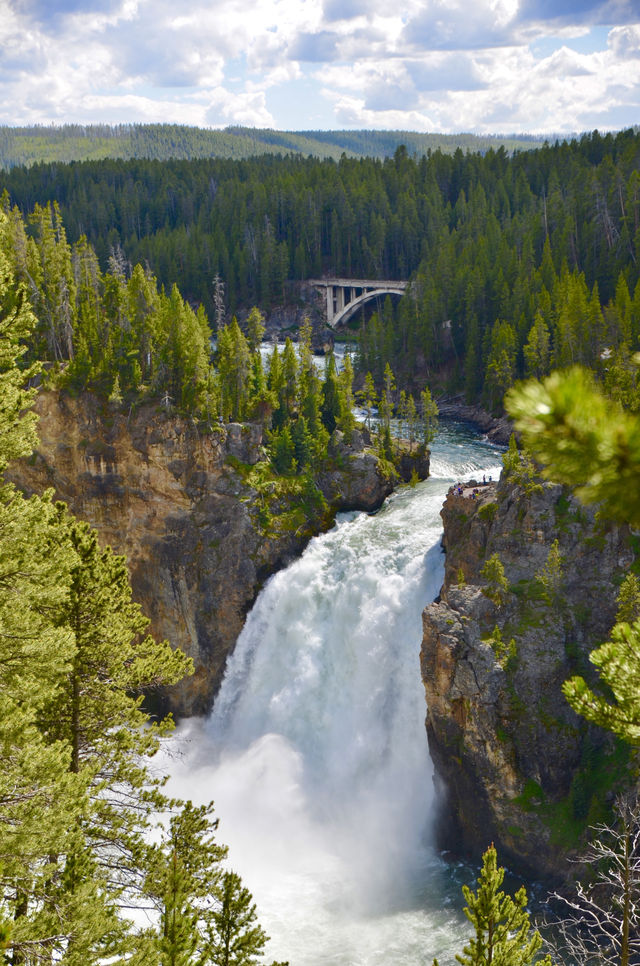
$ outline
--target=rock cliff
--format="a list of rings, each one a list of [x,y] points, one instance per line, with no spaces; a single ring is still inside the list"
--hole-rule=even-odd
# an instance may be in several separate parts
[[[168,695],[170,707],[181,715],[208,711],[221,679],[226,659],[243,625],[244,619],[265,579],[300,553],[311,535],[329,526],[337,509],[376,509],[394,485],[380,473],[376,457],[365,448],[363,436],[357,432],[349,448],[338,437],[334,442],[334,470],[325,472],[319,482],[326,504],[315,489],[303,488],[294,480],[278,485],[262,477],[255,466],[263,455],[261,426],[230,424],[203,435],[192,421],[173,416],[150,404],[132,413],[114,411],[87,394],[77,399],[49,392],[37,399],[40,445],[30,459],[14,465],[8,475],[23,489],[32,493],[50,487],[82,519],[96,527],[102,541],[127,556],[134,596],[150,619],[152,632],[178,646],[193,658],[197,671]],[[418,467],[422,476],[428,474],[428,458]]]
[[[615,618],[617,587],[633,559],[629,530],[604,523],[557,484],[524,485],[501,481],[477,490],[450,491],[443,509],[446,574],[440,598],[424,611],[421,663],[428,707],[427,726],[430,749],[445,794],[440,833],[443,845],[459,853],[478,855],[493,840],[503,860],[534,876],[558,879],[568,876],[567,854],[575,847],[586,824],[599,820],[617,782],[625,780],[625,750],[604,732],[588,726],[572,712],[561,692],[562,682],[574,672],[590,675],[588,653],[607,637]],[[497,553],[506,580],[490,579],[487,563]]]

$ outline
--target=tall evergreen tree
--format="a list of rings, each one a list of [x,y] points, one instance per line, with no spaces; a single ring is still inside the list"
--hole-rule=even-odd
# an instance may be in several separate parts
[[[475,933],[464,948],[463,953],[456,955],[456,960],[463,966],[530,966],[536,962],[540,966],[552,966],[550,955],[538,956],[543,940],[538,931],[532,929],[526,908],[527,898],[525,887],[521,887],[513,898],[500,889],[504,879],[504,868],[498,867],[496,850],[492,845],[485,851],[476,893],[464,884],[462,891],[467,904],[464,911]]]

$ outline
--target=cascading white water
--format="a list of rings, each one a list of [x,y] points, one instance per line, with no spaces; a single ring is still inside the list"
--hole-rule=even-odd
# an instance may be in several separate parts
[[[269,580],[250,614],[227,666],[225,678],[209,720],[190,720],[180,728],[174,743],[182,753],[171,761],[171,790],[198,801],[215,800],[221,839],[229,845],[229,861],[254,894],[262,924],[271,937],[267,958],[288,959],[293,966],[403,966],[452,961],[463,933],[457,882],[454,888],[446,866],[431,846],[430,823],[433,810],[433,786],[424,725],[425,703],[419,668],[422,608],[439,592],[443,574],[440,509],[449,484],[474,472],[498,474],[498,452],[460,428],[443,429],[433,446],[430,480],[395,494],[377,515],[343,514],[330,532],[312,540],[301,559]]]

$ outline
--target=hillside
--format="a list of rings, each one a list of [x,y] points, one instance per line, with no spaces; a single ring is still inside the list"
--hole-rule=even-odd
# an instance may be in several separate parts
[[[437,149],[450,155],[457,149],[482,153],[502,146],[509,152],[540,147],[541,139],[510,136],[487,137],[465,133],[446,135],[405,131],[307,131],[293,132],[238,127],[216,130],[169,124],[75,125],[59,126],[0,126],[0,168],[5,170],[38,162],[64,162],[105,159],[153,159],[157,160],[210,158],[242,159],[265,154],[298,154],[338,160],[343,153],[350,157],[391,157],[400,144],[405,144],[410,154],[420,156]]]

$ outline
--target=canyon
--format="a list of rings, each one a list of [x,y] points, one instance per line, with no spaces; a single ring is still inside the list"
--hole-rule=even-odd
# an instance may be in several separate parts
[[[97,530],[101,542],[126,556],[135,600],[140,603],[155,637],[166,638],[193,659],[196,672],[165,695],[167,706],[178,716],[206,713],[211,706],[223,674],[226,660],[243,626],[246,615],[267,578],[299,555],[311,536],[328,528],[339,509],[376,510],[394,487],[394,480],[383,472],[366,432],[355,432],[349,445],[335,433],[331,465],[317,474],[317,488],[305,491],[294,480],[281,486],[254,481],[250,472],[264,459],[262,426],[258,424],[217,424],[204,433],[194,421],[150,403],[129,412],[99,401],[92,394],[73,395],[42,391],[37,398],[39,444],[33,456],[12,466],[7,476],[27,493],[53,489],[57,497]],[[404,458],[402,470],[409,479],[414,467],[422,478],[428,474],[428,456],[415,460]]]
[[[458,854],[478,856],[493,840],[503,860],[531,876],[560,880],[570,873],[566,857],[575,853],[585,826],[603,818],[603,809],[626,780],[626,751],[607,733],[589,726],[572,711],[561,692],[562,682],[577,672],[593,680],[588,653],[606,638],[615,620],[617,587],[634,559],[634,538],[627,527],[608,524],[560,485],[513,479],[504,474],[499,483],[450,490],[442,511],[446,557],[444,583],[438,598],[424,610],[421,666],[428,708],[427,725],[430,751],[442,794],[440,843]],[[497,553],[508,587],[493,588],[484,565]]]

